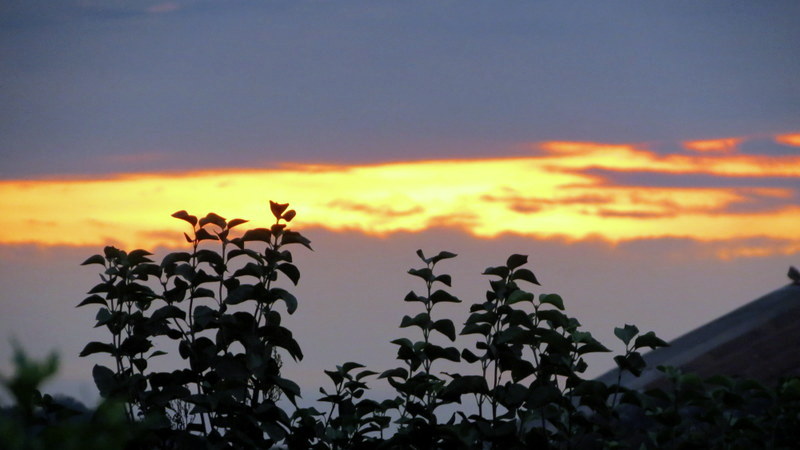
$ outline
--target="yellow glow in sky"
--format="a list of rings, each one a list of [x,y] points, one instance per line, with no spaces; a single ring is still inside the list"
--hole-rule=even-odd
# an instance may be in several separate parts
[[[297,165],[255,170],[212,170],[199,172],[126,174],[99,179],[45,180],[0,180],[0,209],[6,224],[0,236],[0,243],[33,243],[45,245],[120,245],[126,248],[181,245],[186,224],[169,216],[182,208],[199,217],[213,211],[227,218],[248,218],[252,227],[269,225],[268,199],[289,203],[298,210],[297,229],[318,226],[333,230],[352,230],[373,234],[423,230],[434,227],[453,227],[487,239],[505,233],[570,239],[599,238],[614,242],[646,238],[678,237],[706,241],[717,241],[762,238],[784,241],[784,248],[800,249],[800,207],[795,203],[800,185],[800,156],[757,156],[737,154],[658,154],[636,146],[547,141],[528,157],[404,162],[369,165]],[[669,176],[670,183],[649,186],[648,181],[651,175]],[[711,182],[684,181],[683,176],[703,177]],[[627,174],[640,178],[621,182],[614,176]],[[761,183],[767,179],[783,183]]]
[[[729,153],[735,151],[741,140],[736,138],[726,138],[724,139],[689,141],[684,143],[684,147],[690,150],[701,152],[710,152]]]

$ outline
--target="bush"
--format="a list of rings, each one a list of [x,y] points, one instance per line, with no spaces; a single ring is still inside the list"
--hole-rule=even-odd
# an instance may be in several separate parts
[[[240,219],[227,220],[213,213],[199,219],[182,210],[172,215],[192,227],[185,235],[190,251],[169,253],[157,264],[145,250],[124,251],[109,246],[83,263],[103,265],[101,280],[79,306],[99,305],[96,324],[109,330],[110,342],[89,342],[80,355],[108,354],[113,366],[94,365],[93,376],[103,398],[123,405],[127,422],[136,425],[127,447],[170,448],[401,448],[659,448],[666,447],[755,448],[791,448],[797,440],[800,380],[790,378],[774,390],[753,382],[721,377],[705,380],[662,367],[672,382],[671,389],[640,392],[584,378],[586,354],[610,351],[566,313],[562,297],[551,293],[534,294],[528,290],[539,284],[524,255],[511,255],[504,264],[484,270],[490,284],[484,301],[472,304],[460,330],[451,319],[437,317],[436,304],[462,302],[447,291],[453,277],[438,270],[441,262],[457,256],[445,251],[430,257],[417,250],[422,265],[408,272],[423,283],[422,293],[408,292],[404,301],[419,303],[420,313],[402,318],[399,327],[413,329],[416,336],[394,339],[399,367],[377,372],[351,361],[326,371],[333,388],[320,388],[326,412],[296,406],[301,388],[281,375],[281,356],[299,360],[304,356],[291,331],[280,324],[284,313],[293,314],[299,302],[285,287],[287,281],[296,286],[301,276],[289,248],[299,245],[310,249],[310,240],[286,227],[296,214],[285,204],[269,202],[275,222],[270,228],[250,229],[233,238],[232,229],[247,222]],[[652,332],[642,333],[633,324],[615,329],[615,335],[625,344],[625,352],[613,358],[620,370],[639,376],[645,365],[641,351],[667,345]],[[151,371],[149,360],[176,350],[185,364],[167,372]],[[385,379],[398,393],[394,398],[378,400],[368,398],[368,383]],[[478,412],[468,415],[456,406],[466,399],[475,400]],[[443,359],[464,369],[462,373],[437,370]],[[25,392],[16,400],[25,410],[29,395]],[[284,397],[293,407],[286,411],[277,398]]]

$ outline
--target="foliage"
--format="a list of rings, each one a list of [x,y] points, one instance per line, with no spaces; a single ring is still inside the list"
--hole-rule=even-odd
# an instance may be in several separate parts
[[[457,256],[445,251],[428,258],[418,250],[422,266],[408,271],[425,284],[422,295],[412,291],[403,300],[420,305],[420,313],[402,318],[399,328],[415,330],[417,338],[403,337],[393,340],[400,366],[377,372],[351,361],[325,371],[334,387],[320,389],[327,412],[295,405],[301,389],[292,381],[281,376],[281,355],[300,361],[303,355],[290,330],[281,325],[284,312],[292,315],[299,303],[285,286],[298,284],[300,273],[287,246],[298,244],[311,249],[309,240],[286,227],[296,214],[285,204],[269,202],[275,222],[271,227],[247,230],[235,237],[232,229],[247,222],[240,219],[227,220],[212,212],[200,219],[182,210],[172,215],[192,227],[185,235],[190,251],[169,253],[157,264],[145,250],[124,251],[109,246],[83,263],[103,265],[101,280],[79,306],[98,305],[97,326],[109,330],[110,342],[89,342],[80,355],[108,354],[113,366],[95,365],[92,374],[103,398],[124,402],[127,420],[139,426],[138,440],[160,448],[345,448],[648,448],[709,446],[713,448],[790,447],[797,440],[800,380],[791,378],[774,390],[755,383],[722,377],[705,380],[664,367],[670,386],[641,392],[584,378],[587,354],[610,351],[566,313],[563,299],[558,294],[530,292],[539,282],[524,255],[512,254],[503,265],[486,268],[490,288],[483,299],[472,304],[459,331],[452,319],[439,317],[439,303],[462,303],[448,291],[453,277],[438,271],[437,264]],[[639,376],[646,365],[640,352],[667,345],[652,332],[642,334],[634,325],[614,329],[626,352],[613,358],[620,370]],[[185,365],[170,371],[152,371],[150,361],[168,352],[178,352]],[[368,383],[384,380],[398,393],[393,399],[370,399]],[[469,415],[457,405],[474,400],[478,412]],[[444,363],[464,369],[447,373],[440,369]],[[28,408],[28,393],[17,398],[22,408]],[[279,396],[293,405],[293,411],[285,410]]]
[[[126,420],[121,403],[108,401],[103,403],[94,411],[89,411],[75,400],[67,398],[55,398],[39,391],[41,384],[56,372],[58,364],[56,356],[52,355],[42,361],[30,360],[21,349],[15,346],[14,356],[15,374],[9,377],[0,376],[3,387],[7,390],[14,402],[14,406],[0,409],[0,448],[10,450],[48,450],[52,449],[73,450],[100,450],[120,448],[124,445],[136,446],[144,443],[138,438],[138,426],[133,426]]]

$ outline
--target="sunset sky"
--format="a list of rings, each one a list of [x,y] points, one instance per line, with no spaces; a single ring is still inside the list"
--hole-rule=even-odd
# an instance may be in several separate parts
[[[394,348],[388,341],[410,333],[397,327],[403,315],[418,312],[401,300],[409,289],[420,289],[404,271],[417,264],[415,249],[454,251],[461,256],[442,268],[454,275],[454,292],[470,304],[484,296],[484,267],[501,264],[509,253],[527,253],[545,292],[561,292],[571,313],[599,338],[613,346],[612,327],[632,322],[669,340],[784,284],[789,264],[800,265],[800,4],[792,1],[550,2],[409,1],[125,0],[13,0],[0,3],[0,212],[5,221],[0,240],[0,372],[7,373],[12,336],[38,357],[53,349],[62,355],[62,373],[54,388],[92,400],[91,366],[101,360],[76,358],[84,343],[105,335],[91,328],[95,311],[75,308],[98,275],[77,264],[109,244],[164,252],[181,246],[183,226],[169,215],[178,210],[250,219],[253,226],[269,225],[268,199],[291,203],[299,213],[292,225],[310,238],[315,251],[296,255],[304,277],[296,290],[301,306],[288,322],[306,352],[306,361],[285,367],[311,397],[323,381],[322,368],[355,359],[377,370],[393,367]],[[467,305],[446,310],[457,323],[466,317]],[[597,361],[598,372],[610,367],[610,357]]]

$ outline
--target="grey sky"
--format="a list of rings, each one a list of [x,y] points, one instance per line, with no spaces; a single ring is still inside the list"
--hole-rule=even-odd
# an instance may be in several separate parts
[[[106,1],[23,2],[16,0],[3,3],[0,16],[0,149],[3,155],[0,177],[15,178],[50,174],[264,165],[287,161],[349,162],[517,154],[527,151],[518,143],[555,139],[625,142],[681,140],[793,131],[800,122],[799,2],[497,2],[457,1],[409,2],[207,1],[182,2]]]

